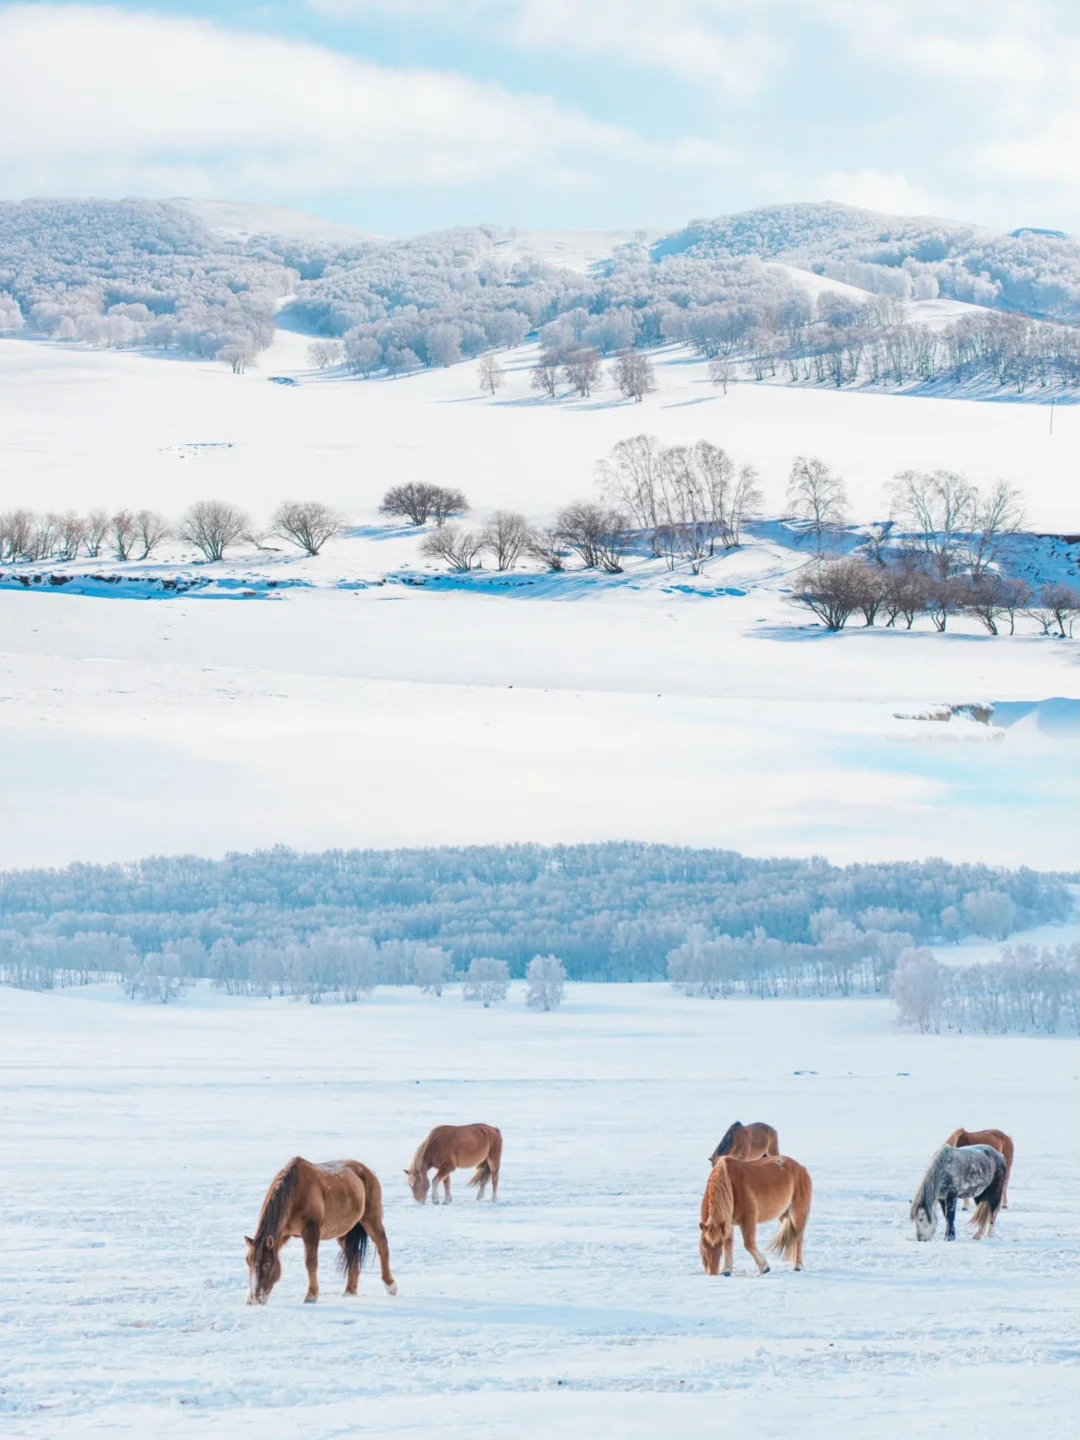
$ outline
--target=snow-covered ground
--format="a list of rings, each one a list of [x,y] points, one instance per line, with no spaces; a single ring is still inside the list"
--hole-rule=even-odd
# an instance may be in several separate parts
[[[673,352],[661,362],[661,391],[643,404],[539,402],[527,388],[525,351],[508,358],[512,378],[494,403],[476,393],[473,365],[392,381],[359,381],[307,372],[306,337],[282,330],[261,371],[235,378],[220,366],[0,340],[0,437],[6,506],[152,505],[174,516],[192,499],[218,495],[244,504],[262,522],[285,496],[313,496],[341,505],[353,527],[314,561],[249,548],[222,565],[193,564],[181,547],[146,567],[104,561],[35,567],[43,581],[27,593],[8,567],[0,584],[0,727],[9,760],[0,866],[112,859],[186,850],[212,854],[281,842],[303,847],[626,838],[725,846],[753,853],[824,853],[838,861],[937,855],[1058,868],[1080,860],[1072,796],[1077,770],[1078,647],[1033,633],[992,639],[959,619],[948,634],[854,629],[830,638],[784,602],[784,588],[805,555],[775,523],[753,528],[745,549],[715,560],[700,578],[639,558],[619,577],[482,574],[459,582],[423,565],[416,532],[386,524],[375,507],[390,482],[421,477],[463,486],[479,520],[496,504],[548,519],[563,500],[591,493],[593,463],[617,439],[647,428],[672,441],[708,436],[761,467],[774,514],[792,453],[818,451],[846,473],[858,519],[882,517],[881,485],[901,465],[952,465],[1023,482],[1035,525],[1080,530],[1073,479],[1080,452],[1080,409],[1059,410],[1051,437],[1043,408],[738,385],[719,397],[698,365]],[[1011,702],[1002,725],[909,718],[968,701]],[[207,585],[162,599],[162,577]],[[1069,570],[1067,550],[1031,559]],[[64,570],[83,578],[59,590],[47,578]],[[115,586],[85,577],[100,572],[136,578]],[[279,372],[300,379],[295,388],[266,383]]]
[[[844,476],[859,524],[887,518],[886,485],[903,468],[961,470],[982,484],[1002,476],[1023,490],[1033,530],[1080,534],[1080,501],[1075,480],[1080,462],[1080,406],[1056,405],[1051,434],[1049,405],[917,397],[742,381],[723,394],[708,381],[706,364],[678,348],[657,357],[659,389],[640,404],[624,401],[609,386],[586,400],[545,400],[529,387],[535,346],[506,354],[507,383],[494,399],[479,392],[474,362],[399,378],[367,380],[308,370],[309,336],[280,329],[274,345],[246,375],[234,377],[222,364],[0,338],[0,451],[7,497],[43,508],[149,505],[175,515],[191,501],[213,495],[242,504],[262,523],[283,498],[307,494],[341,506],[357,520],[372,513],[390,483],[420,479],[460,485],[479,513],[497,506],[517,508],[540,520],[566,501],[591,494],[595,464],[621,438],[647,430],[669,443],[710,439],[761,471],[767,514],[783,514],[786,477],[795,454],[819,455]],[[299,379],[294,387],[267,383],[274,374]]]
[[[385,990],[353,1007],[228,999],[203,986],[173,1007],[130,1005],[113,986],[41,995],[0,989],[0,1223],[2,1227],[0,1428],[14,1440],[59,1436],[292,1437],[489,1434],[499,1440],[693,1433],[792,1436],[1070,1435],[1077,1403],[1075,1264],[1080,1203],[1075,1043],[1038,1038],[921,1037],[896,1030],[887,1002],[715,1002],[688,1000],[665,986],[571,986],[561,1012],[527,1012],[518,985],[502,1009]],[[383,1178],[397,1299],[365,1270],[359,1301],[345,1301],[325,1250],[320,1304],[304,1307],[301,1254],[291,1245],[282,1281],[265,1310],[245,1307],[244,1242],[272,1174],[291,1155],[362,1158]],[[731,1119],[768,1119],[815,1180],[805,1274],[778,1263],[760,1280],[738,1246],[734,1279],[706,1279],[697,1256],[697,1212],[712,1147]],[[1000,1125],[1018,1149],[1009,1206],[991,1242],[916,1245],[906,1218],[911,1192],[933,1150],[955,1126]],[[417,1208],[400,1172],[432,1123],[480,1119],[500,1125],[506,1145],[500,1205],[475,1206],[460,1175],[451,1209]]]

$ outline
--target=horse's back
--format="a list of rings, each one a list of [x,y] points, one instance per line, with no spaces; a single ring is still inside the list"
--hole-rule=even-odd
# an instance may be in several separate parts
[[[484,1123],[477,1123],[461,1126],[446,1125],[434,1127],[423,1149],[428,1163],[432,1165],[454,1162],[461,1168],[476,1163],[493,1150],[501,1150],[502,1136],[498,1128]]]
[[[759,1220],[773,1219],[783,1212],[798,1194],[808,1197],[812,1186],[810,1174],[801,1163],[787,1156],[769,1156],[739,1161],[724,1156],[735,1198],[737,1222],[742,1211],[753,1212]]]

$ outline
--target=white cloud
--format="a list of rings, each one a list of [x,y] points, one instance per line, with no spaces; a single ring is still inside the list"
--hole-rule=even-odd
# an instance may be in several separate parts
[[[716,165],[723,159],[715,145],[690,138],[663,149],[543,96],[522,95],[443,72],[386,68],[347,57],[320,46],[227,30],[207,22],[88,6],[43,5],[0,6],[0,191],[10,195],[67,192],[213,193],[254,195],[371,186],[456,186],[478,183],[517,171],[550,181],[587,177],[591,158],[650,164]]]
[[[696,83],[719,83],[732,95],[756,92],[777,62],[776,29],[763,21],[766,4],[753,7],[727,0],[592,0],[309,0],[310,8],[328,15],[387,15],[436,21],[477,34],[487,33],[521,49],[617,58],[648,69],[665,71]]]
[[[899,172],[883,173],[874,169],[863,169],[858,171],[831,171],[824,177],[823,188],[827,199],[837,202],[880,212],[904,215],[928,215],[943,213],[943,202],[934,200],[928,193],[910,182]]]

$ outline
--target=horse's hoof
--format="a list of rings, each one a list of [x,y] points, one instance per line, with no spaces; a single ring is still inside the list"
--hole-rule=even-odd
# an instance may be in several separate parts
[[[771,1267],[766,1265],[760,1273],[763,1275],[767,1274],[771,1272]]]
[[[313,1295],[306,1295],[303,1303],[308,1304],[312,1304],[317,1302],[318,1297]]]
[[[725,1270],[721,1272],[722,1276],[726,1278],[730,1278],[733,1272],[730,1270]]]
[[[396,1296],[398,1292],[398,1288],[396,1282],[392,1282],[386,1286],[387,1293],[392,1296]]]

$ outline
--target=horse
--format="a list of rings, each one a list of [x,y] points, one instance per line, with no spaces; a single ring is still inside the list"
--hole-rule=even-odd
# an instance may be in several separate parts
[[[502,1147],[502,1133],[495,1127],[483,1123],[461,1126],[436,1126],[419,1147],[405,1172],[413,1198],[423,1205],[431,1188],[432,1204],[438,1204],[438,1187],[441,1181],[444,1188],[444,1204],[452,1203],[450,1176],[454,1170],[476,1165],[475,1173],[468,1183],[478,1188],[476,1200],[482,1200],[489,1180],[492,1188],[491,1201],[495,1202],[497,1198]],[[435,1172],[433,1187],[428,1174],[433,1168]]]
[[[1001,1153],[1006,1163],[1005,1190],[1002,1201],[1002,1208],[1008,1208],[1007,1192],[1014,1156],[1014,1145],[1011,1137],[997,1129],[990,1129],[974,1132],[969,1132],[961,1128],[953,1132],[944,1143],[955,1148],[979,1145],[987,1145]],[[961,1208],[966,1211],[969,1207],[969,1199],[965,1198]]]
[[[792,1263],[796,1272],[803,1268],[803,1239],[811,1205],[812,1181],[807,1169],[789,1157],[771,1156],[745,1161],[722,1157],[715,1162],[701,1203],[700,1252],[706,1275],[720,1274],[720,1258],[723,1251],[725,1277],[733,1274],[733,1226],[740,1227],[745,1248],[753,1258],[761,1275],[769,1272],[770,1267],[756,1247],[756,1228],[758,1223],[780,1218],[780,1228],[770,1250]]]
[[[761,1158],[767,1156],[779,1156],[778,1133],[771,1125],[760,1122],[745,1125],[735,1121],[727,1130],[710,1157],[710,1164],[714,1164],[721,1156],[740,1160]]]
[[[975,1240],[991,1234],[1002,1204],[1007,1174],[1006,1160],[1000,1152],[986,1144],[960,1147],[944,1145],[936,1151],[911,1203],[910,1214],[918,1241],[931,1241],[936,1231],[936,1207],[939,1203],[946,1220],[946,1241],[956,1240],[955,1215],[957,1198],[974,1196],[976,1205],[971,1224],[975,1231]]]
[[[308,1282],[304,1303],[315,1303],[318,1298],[318,1249],[320,1240],[337,1239],[341,1249],[339,1265],[346,1278],[345,1296],[355,1296],[369,1237],[374,1242],[379,1256],[383,1283],[391,1296],[398,1292],[390,1267],[389,1248],[383,1224],[382,1190],[379,1181],[369,1168],[352,1159],[316,1164],[297,1156],[278,1172],[271,1183],[261,1209],[254,1237],[245,1236],[249,1274],[248,1304],[265,1304],[281,1275],[281,1250],[288,1240],[299,1235],[303,1239]]]

